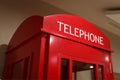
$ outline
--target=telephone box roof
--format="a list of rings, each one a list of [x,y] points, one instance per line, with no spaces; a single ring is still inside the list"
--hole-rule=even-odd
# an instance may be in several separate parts
[[[51,15],[43,17],[39,16],[32,16],[26,19],[19,27],[16,31],[11,40],[9,44],[10,47],[9,50],[18,46],[22,43],[23,43],[29,39],[34,37],[36,35],[42,32],[44,32],[58,36],[71,40],[78,42],[82,44],[86,44],[85,45],[94,47],[107,51],[111,52],[110,43],[109,39],[94,25],[86,20],[83,19],[77,16],[70,15],[64,14],[57,14],[55,15]]]
[[[72,40],[77,41],[84,44],[95,47],[109,51],[111,51],[110,45],[110,41],[109,40],[104,34],[104,33],[100,31],[97,27],[88,21],[81,18],[77,16],[64,14],[56,14],[58,15],[54,15],[46,16],[44,18],[43,27],[42,31],[46,32],[59,36]]]

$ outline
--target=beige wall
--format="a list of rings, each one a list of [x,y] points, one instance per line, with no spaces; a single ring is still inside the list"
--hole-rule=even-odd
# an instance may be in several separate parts
[[[115,73],[115,74],[114,78],[115,76],[115,80],[120,80],[120,73]]]

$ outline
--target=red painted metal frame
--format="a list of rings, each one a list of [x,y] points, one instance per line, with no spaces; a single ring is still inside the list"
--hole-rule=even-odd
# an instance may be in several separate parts
[[[10,80],[12,79],[12,75],[15,63],[20,61],[23,60],[23,71],[21,72],[28,74],[27,76],[23,76],[23,78],[27,78],[27,80],[62,80],[60,79],[61,67],[61,59],[65,59],[69,60],[69,80],[72,80],[72,60],[95,64],[96,65],[95,72],[95,80],[99,80],[98,69],[98,65],[102,65],[103,67],[103,80],[113,80],[113,74],[112,65],[111,52],[110,43],[107,37],[98,29],[92,24],[89,22],[83,19],[76,16],[69,15],[63,14],[57,14],[59,15],[54,15],[42,17],[38,16],[33,16],[27,19],[22,23],[13,36],[9,44],[9,47],[7,52],[5,68],[3,74],[3,80]],[[93,34],[104,37],[103,38],[103,43],[104,45],[97,44],[84,39],[84,38],[77,37],[74,35],[66,34],[65,31],[68,28],[65,26],[66,29],[63,29],[59,32],[60,24],[57,23],[57,21],[61,21],[62,22],[66,25],[72,26],[72,28],[80,29]],[[25,72],[26,66],[26,58],[28,58],[29,57],[28,62],[27,60],[28,68],[27,72]],[[75,35],[77,32],[75,33],[74,31]]]
[[[109,57],[109,53],[108,53],[104,51],[99,50],[101,49],[96,49],[93,47],[87,46],[80,43],[79,44],[73,41],[63,38],[62,38],[55,36],[51,35],[50,37],[50,41],[52,38],[53,42],[54,43],[50,43],[49,52],[49,61],[48,59],[49,63],[47,63],[52,65],[48,65],[48,73],[47,80],[51,80],[49,79],[56,80],[60,80],[60,73],[60,71],[59,73],[60,67],[57,67],[61,65],[60,61],[63,57],[63,59],[68,59],[70,61],[69,68],[70,66],[69,70],[70,68],[69,72],[70,70],[69,79],[71,80],[72,78],[72,62],[73,60],[82,62],[91,63],[96,65],[95,72],[96,73],[95,76],[95,80],[99,80],[98,69],[98,65],[102,65],[103,67],[103,80],[113,80],[113,72],[110,72],[110,66],[111,60],[106,60],[106,57]],[[59,75],[58,75],[55,74],[59,74]],[[53,75],[57,75],[56,76],[55,76]],[[56,43],[57,41],[57,45]],[[61,46],[63,47],[60,47]]]

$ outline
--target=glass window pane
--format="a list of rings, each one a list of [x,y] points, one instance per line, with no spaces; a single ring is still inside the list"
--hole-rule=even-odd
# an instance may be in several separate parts
[[[14,64],[13,71],[12,80],[20,80],[24,79],[25,80],[29,80],[27,79],[28,77],[28,69],[29,61],[29,57],[28,57],[24,60],[22,60]]]
[[[102,75],[103,71],[102,73],[103,69],[103,66],[99,65],[99,70],[98,68],[99,74],[99,80],[103,80],[103,73]]]
[[[69,80],[69,61],[65,59],[62,59],[61,62],[61,80]]]
[[[22,65],[23,61],[19,61],[21,62],[17,62],[14,66],[13,73],[12,80],[22,80]]]
[[[72,71],[73,73],[72,80],[95,80],[94,77],[94,65],[89,63],[80,62],[76,61],[73,61],[72,64]]]

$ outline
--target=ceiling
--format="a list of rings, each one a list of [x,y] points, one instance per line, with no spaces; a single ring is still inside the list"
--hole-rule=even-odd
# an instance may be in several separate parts
[[[61,0],[63,1],[59,0],[41,0],[43,1],[54,6],[64,10],[65,11],[66,11],[72,14],[77,15],[86,19],[93,23],[97,26],[108,31],[117,35],[120,37],[120,0],[63,0],[65,1]]]

